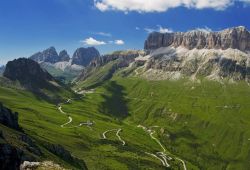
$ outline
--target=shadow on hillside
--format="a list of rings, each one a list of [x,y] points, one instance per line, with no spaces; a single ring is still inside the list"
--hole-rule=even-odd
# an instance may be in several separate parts
[[[114,116],[115,117],[121,119],[123,119],[128,116],[128,111],[127,104],[126,106],[127,101],[124,96],[126,95],[124,92],[124,88],[116,83],[115,81],[112,81],[105,86],[106,92],[107,93],[102,95],[102,96],[105,100],[101,105],[100,111],[103,113]]]

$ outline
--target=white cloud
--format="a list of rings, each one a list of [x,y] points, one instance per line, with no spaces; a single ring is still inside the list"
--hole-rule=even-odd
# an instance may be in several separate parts
[[[109,9],[109,6],[107,4],[100,2],[96,2],[95,5],[100,11],[105,11]]]
[[[111,37],[112,35],[110,33],[102,32],[97,32],[94,34],[99,35],[107,37]]]
[[[111,40],[106,42],[97,40],[91,37],[90,37],[86,39],[81,41],[79,41],[85,45],[94,46],[104,45],[111,44],[121,45],[123,45],[126,43],[122,40]]]
[[[159,32],[162,33],[172,33],[174,31],[172,29],[164,28],[160,26],[158,26],[159,28]]]
[[[148,33],[157,32],[157,30],[149,28],[145,28],[144,30]]]
[[[207,8],[211,8],[217,10],[222,10],[232,5],[236,2],[250,3],[250,0],[94,0],[95,6],[101,11],[115,10],[127,12],[131,11],[144,12],[164,12],[171,8],[181,7],[182,6],[187,8],[202,9]]]
[[[174,31],[172,29],[161,27],[163,26],[157,25],[158,28],[155,29],[151,28],[145,28],[144,30],[148,33],[156,32],[165,33],[171,33]]]
[[[84,43],[84,45],[88,45],[95,46],[103,45],[107,44],[103,41],[99,41],[91,37],[90,37],[80,42]]]
[[[205,32],[207,33],[212,32],[212,29],[208,27],[203,27],[205,28],[197,28],[194,30]]]
[[[118,45],[124,45],[126,43],[122,40],[115,40],[115,42],[114,43]]]
[[[140,30],[140,28],[138,27],[134,28],[137,30]]]

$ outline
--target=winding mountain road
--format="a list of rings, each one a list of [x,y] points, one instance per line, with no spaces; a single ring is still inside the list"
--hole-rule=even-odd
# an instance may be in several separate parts
[[[156,132],[153,130],[148,130],[151,138],[157,142],[160,146],[162,149],[164,153],[166,150],[159,140],[152,135]]]
[[[177,157],[176,158],[176,159],[182,162],[184,170],[187,170],[185,162],[181,159]]]
[[[127,145],[126,144],[126,143],[121,137],[119,133],[123,130],[121,129],[110,129],[112,130],[108,130],[102,133],[102,135],[103,139],[107,139],[107,138],[106,134],[113,131],[116,131],[116,135],[119,140],[120,141],[121,141],[123,146]]]
[[[60,112],[61,113],[68,116],[68,122],[65,123],[61,125],[60,124],[61,128],[75,128],[80,127],[84,125],[85,125],[90,128],[94,125],[94,122],[89,121],[89,120],[86,122],[82,122],[78,125],[77,126],[65,127],[66,125],[70,124],[73,120],[73,118],[67,113],[62,110],[62,103],[58,104],[58,109]],[[70,103],[70,101],[74,100],[72,99],[66,99],[68,100],[64,103],[66,104]]]
[[[127,143],[123,140],[122,139],[119,134],[122,130],[123,129],[118,129],[118,132],[117,130],[116,135],[120,141],[121,141],[123,146]]]
[[[166,166],[165,162],[160,158],[156,155],[151,153],[145,152],[146,154],[156,158],[156,159],[160,160],[164,167],[165,166]]]
[[[148,129],[147,127],[140,125],[136,126],[140,128],[141,128],[145,131],[148,132],[151,138],[152,139],[156,141],[160,146],[162,148],[163,152],[158,152],[155,154],[150,153],[146,152],[145,153],[154,157],[158,159],[162,162],[162,165],[166,167],[170,167],[170,164],[167,162],[173,159],[169,156],[165,154],[166,150],[165,148],[157,138],[152,135],[156,132],[150,128],[155,128],[160,126],[152,126]],[[188,170],[187,169],[185,162],[181,159],[177,157],[174,158],[178,160],[182,163],[183,167],[184,170]]]
[[[68,116],[69,121],[64,124],[61,125],[62,128],[67,125],[71,123],[73,119],[71,118],[73,117]]]

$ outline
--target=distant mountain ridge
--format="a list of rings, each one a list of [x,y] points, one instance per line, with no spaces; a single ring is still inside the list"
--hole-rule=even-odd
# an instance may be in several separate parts
[[[67,51],[64,50],[59,53],[59,56],[55,48],[53,47],[51,47],[41,52],[36,53],[29,58],[35,61],[40,63],[41,62],[45,62],[54,63],[62,61],[69,61],[69,58],[70,60],[68,53],[67,55]]]
[[[78,48],[74,53],[72,59],[72,64],[80,65],[85,66],[87,66],[90,62],[92,60],[95,58],[100,57],[100,53],[99,52],[96,48],[92,47],[87,47],[89,48]]]
[[[37,62],[52,75],[57,78],[65,82],[69,82],[71,81],[81,73],[82,69],[88,65],[94,58],[99,57],[100,57],[100,53],[99,52],[96,48],[92,47],[85,48],[83,47],[76,49],[71,59],[70,56],[65,49],[58,53],[54,47],[51,47],[47,49],[41,52],[36,53],[30,57],[29,58]]]
[[[70,57],[66,50],[63,50],[58,54],[54,46],[49,48],[41,52],[38,52],[29,57],[31,59],[39,63],[45,62],[53,64],[60,62],[68,62],[72,65],[74,65],[87,66],[90,62],[90,61],[96,57],[99,57],[100,55],[99,51],[96,48],[92,47],[85,48],[83,47],[76,49],[71,59]]]
[[[154,32],[150,34],[145,42],[144,48],[147,50],[151,50],[156,49],[162,47],[176,47],[174,48],[181,46],[186,48],[190,50],[195,48],[200,49],[222,49],[224,50],[229,48],[236,49],[243,51],[249,51],[250,49],[250,34],[248,30],[244,27],[243,26],[239,26],[239,27],[230,28],[217,32],[212,32],[197,30],[186,32],[164,33]]]

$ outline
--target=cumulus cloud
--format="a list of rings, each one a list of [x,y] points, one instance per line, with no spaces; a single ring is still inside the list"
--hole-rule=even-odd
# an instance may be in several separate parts
[[[90,37],[86,39],[81,41],[79,41],[85,45],[91,46],[95,46],[103,45],[112,44],[119,45],[123,45],[126,43],[122,40],[112,40],[105,42],[106,41],[101,41],[97,40],[92,37]]]
[[[114,44],[115,43],[117,45],[124,45],[126,43],[122,40],[115,40]]]
[[[171,8],[174,8],[182,6],[187,8],[202,9],[207,8],[211,8],[217,10],[222,10],[235,3],[236,2],[250,3],[250,0],[94,0],[95,6],[101,11],[115,10],[127,12],[131,11],[144,12],[164,12]]]
[[[156,32],[165,33],[172,33],[173,31],[173,30],[169,28],[165,28],[159,25],[158,24],[157,28],[145,28],[144,30],[148,33]]]
[[[95,46],[103,45],[107,44],[103,41],[99,41],[91,37],[90,37],[82,41],[81,41],[84,45],[88,45]]]

